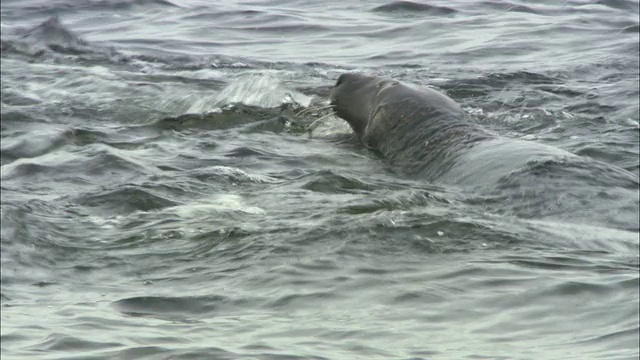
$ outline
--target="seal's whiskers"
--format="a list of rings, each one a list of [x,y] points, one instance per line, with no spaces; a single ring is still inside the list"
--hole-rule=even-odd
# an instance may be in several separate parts
[[[310,113],[316,111],[321,111],[334,108],[333,107],[333,105],[327,105],[323,106],[320,106],[310,107],[303,110],[294,115],[297,117],[300,116],[304,114]]]
[[[330,113],[325,115],[319,118],[314,121],[307,127],[307,131],[310,132],[311,132],[322,122],[331,116],[332,116],[336,115],[332,112]]]

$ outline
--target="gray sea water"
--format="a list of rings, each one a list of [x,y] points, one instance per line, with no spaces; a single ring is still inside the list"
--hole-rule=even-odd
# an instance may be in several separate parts
[[[639,3],[631,0],[512,1],[487,0],[377,1],[32,0],[3,0],[1,10],[1,355],[3,359],[633,359],[639,358],[639,257],[638,198],[639,152]],[[534,192],[507,186],[491,194],[406,177],[393,171],[384,160],[358,143],[343,120],[328,115],[311,133],[306,127],[326,113],[327,93],[344,71],[358,71],[433,87],[453,97],[478,123],[503,136],[551,145],[584,157],[584,166],[571,168],[561,162],[538,162],[519,175]],[[545,188],[545,178],[568,178],[563,189]]]

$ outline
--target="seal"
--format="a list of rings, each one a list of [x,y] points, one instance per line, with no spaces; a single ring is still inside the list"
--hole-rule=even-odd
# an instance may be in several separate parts
[[[483,213],[493,213],[530,219],[581,223],[627,230],[638,231],[638,176],[626,170],[592,158],[575,155],[562,149],[531,141],[518,140],[500,136],[475,123],[453,99],[435,90],[389,79],[359,74],[347,73],[340,76],[330,93],[330,101],[336,115],[346,120],[363,144],[377,152],[398,171],[409,176],[413,175],[439,185],[460,186],[465,193],[474,194],[470,203],[479,206]]]
[[[525,164],[533,158],[576,156],[561,149],[533,142],[503,138],[474,122],[455,101],[444,94],[433,89],[400,82],[395,80],[355,73],[344,73],[338,79],[330,94],[330,101],[336,115],[347,121],[364,145],[376,151],[392,165],[407,175],[421,174],[429,179],[454,184],[478,184],[484,182],[494,182]]]

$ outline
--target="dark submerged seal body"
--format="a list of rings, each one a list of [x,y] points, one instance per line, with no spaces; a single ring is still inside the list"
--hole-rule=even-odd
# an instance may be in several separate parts
[[[496,180],[535,157],[554,156],[576,156],[560,149],[536,143],[502,138],[473,122],[456,102],[438,91],[388,79],[352,73],[341,74],[331,93],[331,102],[337,115],[346,120],[365,145],[378,151],[392,165],[406,174],[422,174],[433,180],[457,184],[477,184]]]
[[[623,169],[586,157],[577,156],[561,149],[530,141],[523,141],[501,137],[474,123],[455,101],[440,92],[388,79],[358,74],[348,73],[340,76],[330,95],[335,113],[348,122],[363,144],[379,152],[395,170],[407,175],[416,175],[429,181],[445,185],[458,185],[479,191],[474,204],[480,204],[486,211],[528,218],[577,221],[638,232],[639,183],[637,175]]]

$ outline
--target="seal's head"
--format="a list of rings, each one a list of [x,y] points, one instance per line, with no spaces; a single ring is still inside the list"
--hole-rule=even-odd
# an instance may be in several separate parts
[[[394,80],[354,73],[343,73],[338,79],[330,94],[331,103],[337,116],[347,121],[355,132],[359,135],[362,136],[366,129],[372,115],[375,111],[381,94],[385,89],[399,83]]]
[[[347,121],[355,132],[367,145],[375,147],[382,139],[386,139],[393,128],[403,137],[414,131],[426,131],[425,127],[431,127],[430,133],[447,126],[464,118],[464,112],[458,104],[447,96],[435,90],[401,82],[392,79],[353,73],[345,73],[340,76],[330,93],[331,103],[337,116]]]

